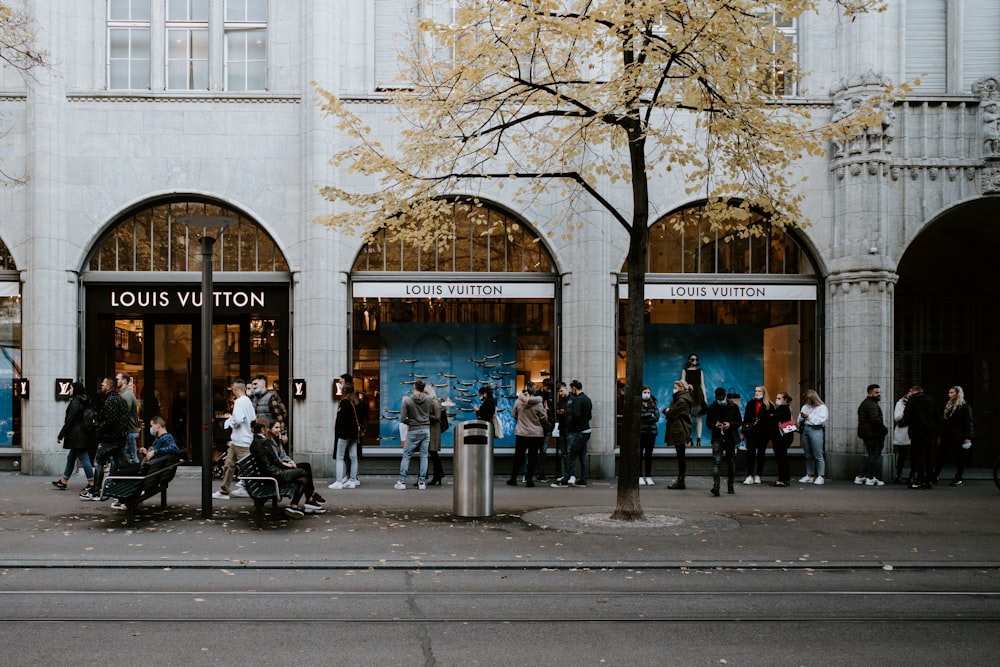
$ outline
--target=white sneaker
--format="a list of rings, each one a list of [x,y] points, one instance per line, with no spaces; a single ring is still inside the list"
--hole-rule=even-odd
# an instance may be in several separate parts
[[[646,481],[645,478],[641,477],[638,480],[638,482],[639,486],[643,486],[646,485]]]
[[[755,475],[753,478],[753,483],[756,484],[761,484],[761,480],[760,476]]]
[[[868,482],[867,481],[865,477],[858,475],[860,476],[856,476],[854,480],[854,484],[859,485],[864,485]]]
[[[230,495],[221,491],[217,491],[212,493],[212,498],[217,499],[221,499],[226,500],[230,499]]]
[[[813,482],[814,485],[823,485],[825,482],[823,476],[819,475],[820,476],[817,476]]]
[[[339,490],[344,488],[344,487],[343,483],[338,480],[328,485],[329,490],[330,489]]]
[[[349,480],[342,485],[346,489],[353,489],[357,486],[357,482],[350,480]]]
[[[884,482],[876,478],[872,477],[867,479],[865,483],[869,486],[884,486]]]
[[[575,475],[571,475],[567,483],[570,487],[571,486],[575,485],[576,481]]]
[[[116,499],[111,503],[110,508],[117,510],[125,510],[128,508],[122,503]]]
[[[405,490],[406,486],[404,482],[397,481],[394,486],[394,489],[399,490]]]
[[[808,475],[806,475],[799,479],[799,483],[807,484],[814,483],[815,478],[811,475],[806,474]]]
[[[656,485],[651,477],[645,477],[646,485],[651,486]]]
[[[418,490],[426,490],[426,483],[424,482],[419,482],[418,485]]]
[[[244,487],[234,487],[229,496],[236,497],[249,497],[248,493]]]
[[[748,475],[743,482],[744,485],[751,485],[754,483],[754,479],[752,475]]]
[[[360,479],[356,479],[358,480],[353,480],[355,487],[357,487],[361,486],[361,482]]]
[[[245,485],[243,481],[239,480],[237,480],[234,486],[234,489],[243,489]]]

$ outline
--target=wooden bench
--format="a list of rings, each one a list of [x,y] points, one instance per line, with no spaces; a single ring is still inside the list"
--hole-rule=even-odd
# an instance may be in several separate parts
[[[263,524],[264,507],[269,499],[272,503],[272,507],[276,509],[281,498],[292,498],[297,488],[297,484],[287,484],[281,485],[275,477],[263,475],[251,453],[236,462],[238,473],[238,479],[243,482],[246,491],[254,503],[254,520],[257,528],[261,528]]]
[[[160,493],[160,509],[166,508],[168,484],[172,481],[181,462],[181,457],[177,455],[168,455],[127,467],[105,478],[102,487],[102,496],[110,496],[115,498],[126,507],[126,524],[132,526],[135,521],[135,509],[141,502]]]

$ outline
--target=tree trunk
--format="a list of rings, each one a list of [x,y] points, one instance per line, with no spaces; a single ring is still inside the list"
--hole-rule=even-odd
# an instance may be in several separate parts
[[[645,165],[644,140],[637,124],[629,130],[630,137],[631,171],[633,198],[633,215],[627,264],[628,295],[626,321],[626,373],[624,393],[623,421],[620,434],[620,454],[616,508],[611,518],[617,520],[642,520],[644,515],[639,496],[638,480],[640,469],[640,407],[643,379],[645,311],[644,288],[648,240],[648,186]]]

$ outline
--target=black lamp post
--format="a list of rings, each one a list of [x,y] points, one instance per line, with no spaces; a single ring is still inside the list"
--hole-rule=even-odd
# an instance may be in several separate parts
[[[216,239],[207,233],[211,229],[220,231],[226,227],[237,222],[235,219],[218,215],[190,215],[179,218],[177,222],[188,226],[200,234],[202,266],[201,351],[202,394],[201,399],[202,435],[201,447],[202,465],[202,518],[212,518],[212,444],[214,413],[212,385],[212,327],[214,302],[213,287],[213,247]]]

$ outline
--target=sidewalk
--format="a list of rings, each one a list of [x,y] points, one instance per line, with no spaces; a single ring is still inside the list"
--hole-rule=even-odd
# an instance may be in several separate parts
[[[201,520],[201,485],[197,470],[187,470],[170,485],[167,511],[158,510],[158,496],[140,506],[136,528],[124,527],[124,513],[111,509],[110,502],[79,501],[80,477],[73,479],[67,492],[55,489],[47,478],[0,472],[0,566],[241,567],[349,568],[480,567],[757,567],[766,568],[873,567],[995,567],[1000,564],[1000,491],[978,470],[962,489],[944,485],[928,491],[912,491],[900,485],[869,487],[834,481],[822,487],[793,483],[789,489],[736,484],[736,494],[712,498],[709,477],[688,478],[686,491],[667,490],[668,479],[658,477],[656,487],[639,487],[647,521],[640,525],[607,522],[616,500],[615,481],[593,481],[587,488],[507,487],[504,478],[494,477],[494,515],[486,519],[464,519],[453,515],[453,478],[447,477],[443,488],[393,490],[394,476],[362,476],[362,486],[353,490],[318,489],[327,499],[327,513],[295,521],[269,510],[264,530],[254,530],[250,499],[213,500],[213,519]]]

